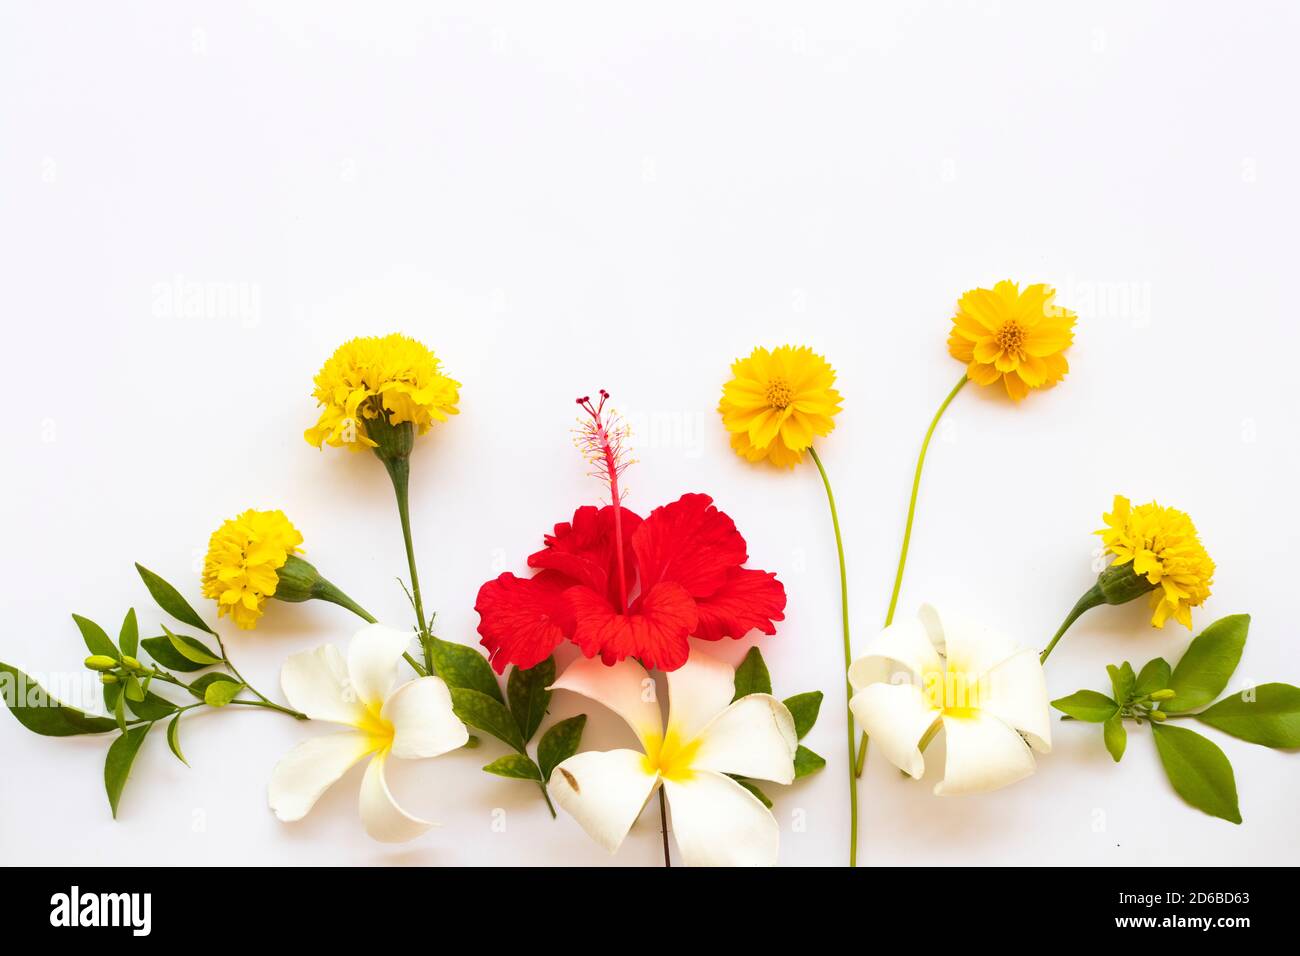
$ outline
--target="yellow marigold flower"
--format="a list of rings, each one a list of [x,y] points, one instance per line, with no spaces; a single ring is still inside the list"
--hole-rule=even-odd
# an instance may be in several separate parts
[[[240,629],[253,629],[262,614],[266,599],[275,595],[279,582],[278,573],[291,555],[301,550],[302,536],[281,511],[259,511],[250,509],[223,524],[211,537],[202,575],[203,595],[218,601],[218,617],[229,614]]]
[[[750,461],[768,460],[776,466],[791,467],[800,462],[815,438],[829,434],[834,427],[833,416],[840,412],[841,395],[834,388],[835,372],[823,358],[806,347],[787,346],[774,349],[755,348],[749,357],[735,361],[732,366],[733,379],[724,385],[719,410],[735,451]]]
[[[448,416],[457,413],[459,383],[441,373],[439,360],[425,345],[399,333],[380,337],[353,338],[338,348],[315,377],[314,397],[324,408],[316,425],[305,432],[306,441],[319,448],[323,444],[357,450],[378,445],[367,432],[367,423],[386,411],[390,424],[413,423],[423,435],[435,421],[446,421]]]
[[[1028,285],[1022,293],[1014,282],[1001,281],[991,289],[979,288],[965,292],[959,301],[948,343],[950,355],[968,365],[967,376],[979,385],[991,385],[1001,380],[1009,396],[1016,401],[1023,399],[1032,388],[1050,388],[1068,373],[1068,364],[1063,354],[1072,342],[1076,314],[1054,304],[1055,290],[1046,284]]]
[[[1170,615],[1191,630],[1191,608],[1201,605],[1210,595],[1215,565],[1200,541],[1194,524],[1184,512],[1152,502],[1133,508],[1127,498],[1116,494],[1112,513],[1102,515],[1107,527],[1097,531],[1108,551],[1116,556],[1112,567],[1132,562],[1133,571],[1155,587],[1151,594],[1153,609],[1152,625],[1161,629]]]

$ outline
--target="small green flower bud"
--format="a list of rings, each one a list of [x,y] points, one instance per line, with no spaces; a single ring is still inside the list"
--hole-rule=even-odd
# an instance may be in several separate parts
[[[141,672],[145,669],[139,660],[129,655],[124,655],[122,659],[122,664],[128,671],[137,672]]]
[[[1154,710],[1149,713],[1150,719],[1158,723],[1163,722],[1167,719],[1167,715],[1160,711]]]
[[[102,684],[109,685],[117,684],[120,681],[116,674],[108,673],[101,673],[100,679]]]
[[[1166,688],[1153,692],[1150,696],[1151,700],[1160,701],[1167,700],[1172,698],[1177,695],[1174,690]]]
[[[106,672],[115,669],[119,663],[112,658],[106,655],[93,655],[86,658],[84,663],[87,668],[96,671]]]

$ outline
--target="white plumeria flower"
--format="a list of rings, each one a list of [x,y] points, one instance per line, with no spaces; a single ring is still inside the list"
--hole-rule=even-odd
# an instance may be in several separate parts
[[[606,667],[599,659],[577,659],[552,686],[579,693],[613,710],[629,724],[645,752],[628,749],[576,754],[555,767],[548,788],[556,803],[572,815],[591,837],[612,853],[618,849],[651,796],[662,784],[671,810],[671,829],[685,864],[696,866],[776,865],[780,829],[770,809],[727,774],[788,784],[793,781],[797,740],[793,718],[783,703],[768,694],[752,694],[734,702],[734,668],[693,650],[685,666],[666,674],[671,705],[665,731],[652,679],[641,665],[630,659]]]
[[[406,842],[426,832],[434,823],[414,817],[397,805],[385,781],[384,768],[389,756],[409,759],[434,757],[463,746],[468,740],[467,728],[453,713],[450,691],[440,678],[430,676],[409,681],[393,689],[397,666],[412,637],[411,633],[372,623],[357,633],[351,641],[346,662],[334,644],[290,656],[282,670],[282,688],[291,706],[313,719],[346,725],[353,729],[307,739],[287,754],[272,770],[268,802],[281,821],[297,821],[308,813],[321,795],[363,757],[372,756],[361,785],[360,812],[367,833],[378,842]]]
[[[898,622],[883,630],[868,645],[867,652],[850,666],[849,681],[856,692],[849,703],[853,715],[885,758],[915,779],[922,776],[925,768],[922,751],[941,727],[946,732],[946,762],[943,780],[933,789],[939,796],[993,791],[1033,774],[1036,765],[1030,749],[1050,753],[1050,710],[1043,670],[1036,651],[1020,648],[998,632],[951,616],[941,617],[933,607],[924,604],[916,618]]]

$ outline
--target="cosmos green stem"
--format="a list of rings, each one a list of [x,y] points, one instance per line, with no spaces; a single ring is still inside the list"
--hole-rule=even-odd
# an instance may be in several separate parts
[[[885,628],[892,624],[899,598],[909,550],[921,480],[929,445],[939,422],[952,401],[970,379],[964,373],[938,408],[925,434],[916,464],[902,543],[890,600],[884,622]],[[869,736],[864,731],[854,763],[854,776],[860,777],[864,769]]]
[[[839,565],[844,659],[846,678],[846,693],[851,697],[852,689],[847,680],[847,672],[852,660],[846,566],[841,531],[833,492],[827,473],[815,449],[810,446],[808,450],[821,476],[826,493],[835,536]],[[849,787],[850,799],[850,840],[849,867],[857,867],[858,817],[858,803],[857,782],[854,764],[854,722],[852,712],[846,708]]]

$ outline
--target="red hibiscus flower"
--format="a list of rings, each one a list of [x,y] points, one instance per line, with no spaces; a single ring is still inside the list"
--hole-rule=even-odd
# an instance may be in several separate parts
[[[620,505],[579,508],[572,521],[559,524],[545,539],[545,547],[529,557],[528,564],[540,572],[525,580],[507,572],[481,586],[475,606],[481,619],[478,630],[498,674],[510,663],[525,670],[545,660],[564,639],[572,640],[588,658],[599,654],[606,665],[633,656],[649,669],[675,670],[687,661],[690,636],[712,641],[743,636],[755,628],[770,636],[784,616],[785,590],[773,573],[741,567],[747,559],[746,543],[729,517],[715,507],[709,495],[688,494],[668,505],[656,509],[644,520]]]

